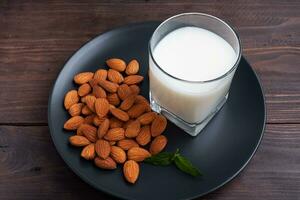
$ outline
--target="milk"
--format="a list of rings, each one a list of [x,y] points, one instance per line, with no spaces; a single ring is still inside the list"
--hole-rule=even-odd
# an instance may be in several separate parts
[[[237,59],[237,55],[231,45],[221,37],[214,33],[204,29],[196,27],[184,27],[175,30],[167,34],[154,48],[153,55],[155,62],[150,58],[150,63],[149,72],[150,82],[151,100],[173,115],[190,124],[198,124],[210,118],[217,111],[221,104],[225,102],[234,72],[234,70],[228,73],[234,65]],[[219,78],[227,73],[229,75]],[[214,81],[209,80],[218,79]]]

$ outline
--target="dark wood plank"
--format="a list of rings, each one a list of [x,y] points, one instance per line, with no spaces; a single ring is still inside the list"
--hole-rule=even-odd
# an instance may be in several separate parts
[[[97,191],[86,184],[77,177],[66,166],[56,151],[52,143],[46,126],[30,127],[32,126],[0,126],[0,199],[63,199],[86,199],[86,197],[99,197],[99,199],[112,199],[112,198]],[[280,200],[285,199],[299,199],[300,195],[299,191],[300,179],[300,134],[299,136],[300,125],[276,125],[272,124],[267,126],[265,135],[261,146],[247,168],[234,180],[220,189],[202,198],[207,199],[238,200],[243,199],[247,200],[266,199]]]
[[[154,1],[121,1],[65,1],[51,1],[47,2],[29,1],[1,1],[0,6],[0,106],[0,124],[17,123],[47,123],[47,104],[49,92],[52,84],[67,58],[84,43],[93,37],[106,30],[129,23],[150,20],[161,20],[177,13],[192,11],[197,11],[209,13],[225,19],[236,27],[242,39],[245,54],[261,78],[266,94],[268,106],[268,122],[277,123],[300,123],[300,103],[299,98],[300,70],[299,66],[300,42],[300,1],[294,1],[234,1],[223,3],[215,1],[164,1],[160,0]]]

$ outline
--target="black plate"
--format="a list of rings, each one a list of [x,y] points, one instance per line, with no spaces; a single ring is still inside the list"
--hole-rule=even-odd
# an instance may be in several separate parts
[[[229,99],[222,109],[197,137],[191,137],[173,124],[169,123],[165,132],[169,140],[166,151],[173,151],[177,148],[197,166],[201,169],[205,176],[194,178],[179,171],[174,167],[157,167],[145,164],[141,164],[140,177],[135,185],[128,184],[123,180],[121,167],[113,171],[106,171],[96,168],[93,163],[80,158],[80,148],[71,147],[68,143],[68,137],[73,134],[63,130],[63,124],[69,117],[63,106],[64,96],[68,90],[76,87],[72,80],[74,75],[83,71],[94,71],[104,65],[106,59],[112,57],[119,57],[128,60],[135,58],[141,62],[141,74],[147,76],[148,66],[148,42],[152,33],[157,26],[159,22],[150,22],[125,26],[105,33],[92,40],[79,49],[67,62],[57,78],[50,96],[48,118],[51,135],[58,152],[70,168],[85,181],[97,189],[121,198],[150,200],[157,199],[190,199],[204,195],[220,187],[235,177],[246,165],[254,154],[262,138],[265,122],[265,103],[261,87],[258,79],[246,60],[242,58],[232,83]],[[142,84],[142,94],[148,96],[148,77]]]

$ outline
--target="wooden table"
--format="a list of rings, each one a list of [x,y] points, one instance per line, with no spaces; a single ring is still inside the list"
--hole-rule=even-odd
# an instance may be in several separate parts
[[[230,183],[218,190],[204,197],[203,199],[251,199],[300,199],[300,2],[296,0],[288,0],[284,1],[276,0],[218,1],[212,0],[202,1],[192,0],[172,1],[168,0],[144,1],[73,1],[30,1],[0,0],[0,199],[84,199],[88,197],[100,199],[114,199],[97,191],[79,179],[64,163],[57,153],[51,140],[47,124],[47,105],[49,92],[55,79],[68,57],[84,43],[100,33],[118,26],[130,23],[151,20],[162,20],[177,13],[194,11],[208,13],[227,20],[237,29],[242,41],[244,54],[258,74],[264,89],[268,113],[266,130],[262,143],[253,159],[242,173]]]

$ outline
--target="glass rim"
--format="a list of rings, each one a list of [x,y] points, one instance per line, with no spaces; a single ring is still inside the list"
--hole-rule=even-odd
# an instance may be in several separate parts
[[[149,41],[148,46],[149,52],[153,62],[160,70],[168,76],[180,81],[192,83],[207,83],[216,81],[221,79],[229,75],[232,71],[236,69],[240,61],[242,52],[241,42],[239,37],[237,33],[233,27],[223,20],[217,17],[205,13],[195,12],[189,12],[187,13],[183,13],[172,16],[168,18],[161,23],[159,25],[154,31]],[[206,17],[214,19],[220,22],[230,29],[235,37],[238,43],[238,53],[237,58],[235,62],[231,68],[225,73],[220,76],[213,79],[206,80],[204,81],[195,81],[179,78],[170,74],[161,68],[159,64],[156,61],[153,55],[152,49],[151,48],[151,44],[154,36],[157,32],[159,28],[169,21],[175,18],[181,17],[186,15],[195,15],[206,16]]]

